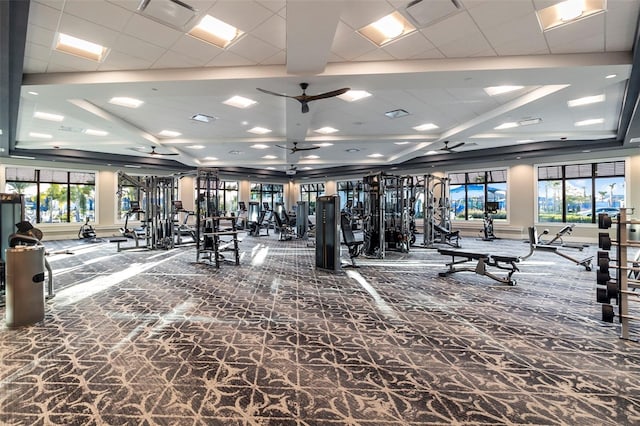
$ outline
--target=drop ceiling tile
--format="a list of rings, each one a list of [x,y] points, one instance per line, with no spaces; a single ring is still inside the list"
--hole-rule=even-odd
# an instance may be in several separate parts
[[[47,5],[37,2],[30,2],[29,21],[32,22],[37,22],[38,26],[54,31],[56,31],[61,13],[60,10],[50,7]]]
[[[492,45],[497,54],[501,56],[528,55],[541,54],[549,54],[550,52],[543,35],[539,34],[537,37],[515,38],[500,44],[494,44]]]
[[[42,60],[25,56],[23,67],[23,73],[43,73],[47,71],[48,60]]]
[[[267,58],[260,63],[262,65],[285,65],[286,63],[286,52],[283,48],[283,50],[281,50],[277,53],[268,58]]]
[[[195,38],[185,34],[183,34],[170,49],[195,59],[205,61],[202,63],[207,63],[223,52],[223,50],[211,44]]]
[[[604,52],[604,38],[600,35],[595,35],[595,36],[583,38],[566,42],[567,43],[557,43],[551,47],[551,54],[578,53]]]
[[[228,50],[238,55],[248,59],[254,64],[258,64],[269,57],[277,53],[280,49],[259,39],[248,34],[231,46]]]
[[[118,32],[100,25],[91,22],[65,13],[60,20],[59,31],[66,34],[99,44],[109,48],[118,37]]]
[[[513,21],[525,15],[535,13],[532,3],[527,1],[511,1],[497,0],[481,1],[473,0],[463,2],[467,9],[469,14],[479,27],[486,29]]]
[[[347,60],[352,60],[376,49],[375,45],[361,36],[342,22],[339,22],[337,28],[331,51],[341,57]]]
[[[392,60],[395,58],[390,54],[382,49],[376,49],[363,55],[353,59],[355,61],[383,61]]]
[[[416,31],[400,39],[389,44],[382,49],[397,59],[407,59],[427,50],[434,48],[431,42],[428,41],[421,32]]]
[[[605,20],[606,29],[605,38],[605,45],[606,51],[629,51],[632,49],[636,25],[636,23],[628,19],[629,16],[638,16],[640,13],[640,1],[610,1],[607,3],[608,7]]]
[[[53,46],[54,42],[55,35],[55,31],[50,30],[36,25],[28,25],[27,39],[27,43],[33,43],[41,45],[46,47],[49,49]]]
[[[538,38],[543,39],[542,33],[535,13],[531,13],[513,19],[513,20],[492,26],[487,26],[482,28],[482,32],[491,45],[496,46],[505,44],[515,39],[522,40],[532,38]]]
[[[164,53],[152,66],[151,68],[155,69],[170,68],[187,68],[204,66],[204,61],[193,58],[172,50],[169,50]]]
[[[466,11],[463,11],[445,19],[429,27],[420,30],[427,38],[432,43],[437,47],[466,37],[472,34],[479,34],[480,32],[478,28]]]
[[[64,10],[65,0],[34,0],[30,3],[33,5],[33,3],[39,3],[48,7],[53,8],[59,10]]]
[[[217,67],[238,66],[242,66],[255,65],[253,62],[246,58],[240,56],[232,52],[228,51],[224,51],[224,52],[217,56],[211,61],[204,66],[211,67]]]
[[[135,37],[130,36],[122,33],[112,45],[112,50],[128,56],[142,59],[151,62],[156,61],[161,55],[165,53],[167,49],[162,48]]]
[[[411,58],[412,59],[440,59],[445,57],[443,53],[438,49],[433,48],[420,53]]]
[[[50,47],[39,44],[31,43],[26,43],[25,48],[25,56],[35,59],[46,61],[48,61],[52,51]]]
[[[251,31],[259,25],[271,17],[275,13],[264,7],[255,1],[219,1],[213,7],[209,9],[209,14],[245,32]]]
[[[286,0],[259,0],[258,3],[262,6],[270,10],[275,13],[281,12],[282,11],[286,9]]]
[[[108,55],[104,62],[99,65],[98,69],[101,71],[115,70],[130,69],[140,70],[141,69],[149,69],[153,65],[154,61],[147,59],[129,55],[125,53],[113,50]]]
[[[438,46],[438,49],[448,58],[458,58],[471,57],[479,53],[492,49],[491,47],[484,37],[482,35],[473,37],[467,37],[450,42],[444,45]]]
[[[286,21],[280,16],[274,15],[261,24],[254,30],[250,33],[255,37],[260,39],[280,49],[286,49],[286,40],[287,36],[286,31]]]
[[[552,53],[571,53],[566,49],[570,46],[575,46],[579,48],[578,52],[588,52],[586,51],[600,52],[604,50],[605,27],[605,13],[601,13],[569,24],[546,32],[544,34]],[[591,47],[585,44],[586,40],[590,41]]]
[[[185,34],[165,25],[156,22],[152,20],[137,14],[134,14],[127,24],[123,32],[124,33],[142,40],[147,40],[157,46],[169,49],[178,39]]]
[[[51,51],[50,61],[50,65],[47,72],[81,71],[95,71],[98,69],[99,63],[94,61],[55,51]]]
[[[132,12],[138,11],[137,10],[141,2],[140,0],[106,0],[106,3],[107,2]]]
[[[92,2],[90,7],[87,7],[87,0],[67,0],[64,9],[64,13],[76,16],[102,26],[118,31],[122,30],[132,15],[132,12],[123,8],[104,1],[96,2]]]

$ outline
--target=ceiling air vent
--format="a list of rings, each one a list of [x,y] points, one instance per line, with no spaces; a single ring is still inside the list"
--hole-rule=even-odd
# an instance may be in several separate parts
[[[142,0],[138,7],[139,13],[160,23],[182,30],[184,30],[197,14],[197,10],[187,4],[177,0]]]
[[[456,12],[461,9],[461,7],[457,0],[413,0],[405,8],[406,16],[418,27],[426,27],[447,16]]]

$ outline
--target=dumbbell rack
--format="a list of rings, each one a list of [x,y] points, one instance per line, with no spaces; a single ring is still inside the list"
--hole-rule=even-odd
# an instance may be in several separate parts
[[[640,302],[640,293],[635,293],[629,290],[640,288],[640,281],[636,278],[630,278],[631,273],[635,277],[640,270],[635,261],[629,267],[628,252],[629,247],[640,247],[640,243],[628,240],[628,225],[635,224],[640,224],[640,220],[632,220],[627,218],[628,211],[633,212],[633,208],[621,208],[615,222],[606,214],[600,214],[598,218],[599,229],[610,229],[612,222],[617,224],[616,235],[616,241],[611,241],[608,233],[598,233],[599,248],[609,251],[614,244],[616,248],[616,280],[612,281],[608,271],[610,259],[607,252],[598,252],[598,284],[606,284],[606,289],[599,287],[597,291],[597,300],[602,304],[602,321],[612,322],[615,315],[610,300],[615,297],[618,305],[618,317],[621,324],[621,338],[630,340],[630,320],[640,321],[640,317],[629,316],[629,296],[636,297]]]

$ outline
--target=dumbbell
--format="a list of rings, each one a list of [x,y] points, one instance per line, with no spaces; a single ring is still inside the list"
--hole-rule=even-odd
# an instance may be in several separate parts
[[[598,236],[598,247],[604,250],[610,250],[612,245],[612,242],[610,237],[608,233],[599,233]]]
[[[597,295],[597,303],[603,303],[607,304],[611,303],[611,299],[617,298],[619,291],[617,283],[611,281],[606,283],[606,287],[598,287],[596,297]]]
[[[614,311],[614,307],[609,304],[602,304],[602,321],[606,322],[613,323],[614,318],[617,316],[622,319],[626,319],[631,320],[640,321],[640,318],[634,316],[626,315],[616,315]]]
[[[598,267],[601,272],[608,272],[609,268],[609,264],[611,260],[609,256],[609,252],[605,251],[598,251],[597,254],[597,263]]]
[[[599,229],[608,229],[610,228],[612,224],[612,220],[607,213],[601,213],[599,214],[598,215],[598,225]]]

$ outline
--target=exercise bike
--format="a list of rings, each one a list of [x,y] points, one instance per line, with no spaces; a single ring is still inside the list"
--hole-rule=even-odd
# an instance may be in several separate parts
[[[78,238],[81,239],[88,240],[92,242],[98,242],[98,241],[95,229],[92,225],[89,224],[89,217],[86,217],[85,223],[81,226],[78,232]]]

